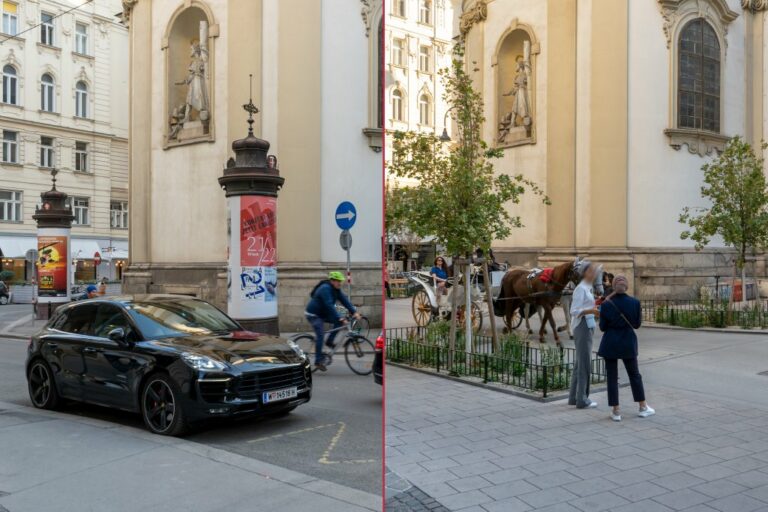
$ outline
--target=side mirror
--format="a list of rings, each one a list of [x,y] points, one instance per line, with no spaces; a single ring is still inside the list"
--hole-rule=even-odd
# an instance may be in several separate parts
[[[126,343],[127,334],[124,328],[120,327],[117,327],[108,332],[107,336],[110,340],[121,343]]]

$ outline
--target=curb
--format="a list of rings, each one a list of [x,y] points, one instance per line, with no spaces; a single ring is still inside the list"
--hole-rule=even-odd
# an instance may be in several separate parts
[[[380,496],[325,480],[309,475],[244,456],[185,439],[154,435],[143,430],[106,421],[57,412],[44,411],[28,406],[0,401],[0,409],[21,411],[51,420],[63,420],[122,433],[128,436],[184,451],[216,462],[233,466],[266,479],[274,480],[316,494],[375,512],[381,512],[382,500]]]
[[[768,336],[768,330],[754,329],[726,328],[715,328],[711,327],[693,328],[689,328],[664,324],[657,324],[648,322],[644,324],[642,328],[669,330],[675,330],[691,332],[702,332],[715,333],[736,334],[757,335]]]
[[[386,361],[386,365],[400,368],[461,383],[501,393],[523,398],[542,403],[548,403],[557,401],[567,399],[569,394],[568,390],[559,391],[555,394],[544,397],[533,395],[513,388],[498,384],[484,383],[479,380],[477,381],[469,380],[465,378],[452,376],[444,373],[438,373],[429,369],[412,367],[404,364]],[[590,394],[606,391],[607,387],[604,385],[596,387],[590,386]],[[628,383],[620,383],[618,387],[625,387],[629,385]]]

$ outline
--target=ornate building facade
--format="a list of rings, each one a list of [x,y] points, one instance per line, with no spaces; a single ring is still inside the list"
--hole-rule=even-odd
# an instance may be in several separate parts
[[[464,0],[460,22],[476,83],[486,99],[485,139],[505,151],[496,167],[499,172],[522,173],[545,187],[553,205],[543,206],[532,197],[516,206],[526,226],[494,244],[498,257],[517,264],[543,265],[581,254],[602,262],[612,272],[627,272],[640,296],[689,297],[696,285],[732,273],[732,254],[715,239],[711,247],[697,253],[690,242],[680,239],[679,213],[684,206],[702,206],[699,190],[702,180],[701,166],[712,159],[731,136],[741,135],[758,147],[768,128],[766,105],[766,2],[745,0]],[[756,275],[765,275],[763,256],[756,263]]]
[[[241,106],[251,99],[259,109],[253,128],[257,136],[268,141],[285,184],[278,197],[278,299],[281,330],[307,329],[303,314],[312,286],[331,270],[342,270],[345,259],[335,221],[335,207],[344,200],[357,205],[357,223],[352,229],[352,298],[374,322],[381,320],[382,128],[380,47],[382,8],[379,0],[306,1],[293,0],[124,0],[124,17],[130,32],[131,103],[130,107],[131,265],[126,273],[124,289],[130,292],[168,292],[194,295],[227,307],[228,222],[225,196],[217,181],[232,153],[232,142],[247,135],[246,114]]]
[[[61,0],[3,0],[0,32],[0,66],[2,73],[2,97],[0,101],[0,130],[2,138],[2,153],[0,157],[0,248],[2,269],[14,272],[13,282],[33,281],[33,265],[25,260],[25,252],[37,248],[36,225],[32,217],[41,192],[50,189],[52,168],[58,168],[58,186],[70,195],[76,216],[72,232],[72,256],[75,261],[74,273],[76,280],[119,279],[128,255],[128,73],[123,63],[127,61],[128,33],[114,15],[121,7],[120,0],[86,3]]]

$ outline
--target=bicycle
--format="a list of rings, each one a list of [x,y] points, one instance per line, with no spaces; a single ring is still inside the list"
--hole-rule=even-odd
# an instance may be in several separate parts
[[[355,374],[363,376],[373,373],[373,364],[375,357],[375,348],[373,343],[364,336],[356,332],[351,318],[347,318],[347,323],[326,333],[326,340],[329,333],[346,330],[343,339],[336,342],[330,351],[323,351],[324,358],[323,363],[326,367],[331,365],[333,357],[339,348],[343,346],[345,359],[349,367]],[[316,349],[316,339],[313,333],[305,332],[291,338],[307,356],[312,363],[315,359]],[[318,368],[313,368],[314,373]],[[324,342],[323,347],[327,347]]]
[[[340,317],[347,317],[350,323],[350,329],[365,338],[369,338],[370,334],[370,323],[367,316],[362,315],[358,318],[352,317],[350,318],[345,307],[341,305],[337,304],[336,309]]]

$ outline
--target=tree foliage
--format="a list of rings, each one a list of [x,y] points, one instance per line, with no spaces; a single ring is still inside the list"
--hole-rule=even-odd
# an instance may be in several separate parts
[[[431,133],[397,132],[393,134],[393,156],[387,167],[391,175],[415,184],[399,187],[389,192],[386,211],[387,225],[412,232],[422,237],[433,236],[438,244],[444,245],[450,255],[468,255],[478,247],[489,249],[492,240],[507,238],[512,229],[523,225],[520,215],[511,215],[505,206],[509,203],[518,204],[526,191],[541,196],[544,203],[549,204],[549,200],[537,185],[520,174],[495,173],[492,161],[503,155],[502,151],[488,146],[481,134],[484,118],[482,97],[473,87],[472,79],[464,70],[463,49],[460,43],[455,49],[451,67],[440,71],[446,91],[444,96],[456,128],[453,143],[446,143]]]
[[[701,188],[701,196],[710,203],[710,207],[685,207],[679,217],[679,222],[687,225],[689,229],[681,232],[681,238],[694,240],[697,251],[708,245],[712,237],[719,235],[727,246],[733,247],[739,252],[735,263],[738,269],[743,269],[748,251],[765,247],[768,240],[768,188],[763,168],[764,161],[762,157],[756,156],[751,145],[739,137],[734,137],[727,144],[724,151],[716,159],[702,167],[704,175],[704,183]],[[762,144],[764,150],[768,145]]]

